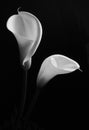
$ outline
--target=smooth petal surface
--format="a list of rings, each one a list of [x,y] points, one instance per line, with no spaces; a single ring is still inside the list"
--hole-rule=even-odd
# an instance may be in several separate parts
[[[70,58],[66,57],[67,56],[61,55],[56,54],[51,56],[50,56],[44,60],[39,71],[37,79],[37,83],[43,85],[45,84],[50,80],[57,75],[66,74],[74,71],[80,68],[79,64],[75,61]]]
[[[20,50],[23,61],[23,66],[25,63],[26,62],[30,63],[29,62],[29,61],[36,51],[40,43],[42,36],[42,26],[40,22],[37,17],[30,13],[24,11],[20,11],[20,12],[17,13],[19,14],[11,16],[7,21],[7,24],[6,25],[8,30],[12,32],[17,40]]]

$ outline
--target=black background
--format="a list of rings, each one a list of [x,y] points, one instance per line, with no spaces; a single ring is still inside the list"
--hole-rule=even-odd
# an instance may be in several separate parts
[[[44,59],[51,55],[56,54],[62,54],[71,58],[78,62],[83,72],[76,70],[75,72],[65,75],[61,75],[57,76],[48,83],[45,87],[41,89],[37,102],[33,110],[31,117],[31,121],[36,123],[40,127],[45,128],[43,129],[60,128],[61,123],[68,121],[72,123],[72,118],[76,120],[76,124],[80,118],[85,115],[85,113],[81,115],[81,111],[86,109],[88,106],[87,99],[88,101],[88,87],[89,65],[89,11],[88,2],[86,1],[83,2],[79,0],[64,0],[60,1],[52,0],[41,0],[43,1],[35,0],[29,0],[15,1],[3,1],[0,5],[0,35],[1,33],[0,40],[0,123],[3,128],[7,122],[8,125],[13,114],[14,116],[14,110],[18,109],[20,101],[21,95],[21,91],[24,86],[24,71],[20,63],[20,58],[19,49],[15,38],[12,33],[8,31],[6,27],[6,23],[9,17],[14,14],[17,14],[18,7],[21,7],[20,11],[26,11],[31,13],[35,15],[40,21],[42,25],[43,29],[43,34],[41,42],[35,54],[32,59],[32,65],[28,73],[27,99],[25,111],[28,109],[28,105],[32,98],[36,89],[36,79],[41,65]]]

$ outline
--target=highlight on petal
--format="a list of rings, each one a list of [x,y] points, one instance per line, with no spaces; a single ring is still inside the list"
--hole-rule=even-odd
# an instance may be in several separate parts
[[[40,43],[42,36],[42,26],[40,22],[37,17],[30,13],[24,11],[20,11],[19,13],[19,10],[17,16],[16,14],[10,17],[7,21],[6,26],[8,30],[12,32],[16,39],[18,43],[20,50],[21,55],[23,60],[22,63],[24,66],[25,62],[28,62],[29,64],[29,61],[36,51]]]
[[[81,71],[80,68],[79,64],[75,61],[70,58],[67,57],[63,55],[55,54],[56,55],[52,55],[45,59],[42,64],[38,74],[37,81],[38,86],[41,86],[39,85],[43,86],[54,77],[57,75],[65,74],[70,73],[78,69]]]

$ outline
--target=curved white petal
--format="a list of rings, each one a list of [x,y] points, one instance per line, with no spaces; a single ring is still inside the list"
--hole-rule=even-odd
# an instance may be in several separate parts
[[[42,85],[46,84],[47,82],[57,75],[66,74],[74,71],[78,69],[81,70],[78,68],[80,68],[79,64],[75,61],[70,58],[67,57],[63,55],[55,54],[56,55],[52,55],[45,59],[43,62],[39,71],[37,79],[37,83],[41,84]]]
[[[20,11],[20,12],[17,13],[19,14],[11,16],[7,21],[7,24],[6,25],[8,30],[12,32],[17,40],[18,44],[19,45],[21,54],[23,58],[22,57],[23,61],[23,65],[26,63],[24,62],[29,62],[29,61],[36,51],[40,43],[42,36],[42,26],[40,22],[37,17],[30,13],[24,11]]]

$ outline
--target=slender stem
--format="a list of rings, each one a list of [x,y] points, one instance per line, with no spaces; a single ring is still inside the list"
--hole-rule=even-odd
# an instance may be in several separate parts
[[[26,113],[24,118],[23,119],[25,122],[26,123],[31,114],[34,107],[38,99],[39,93],[40,93],[40,89],[38,88],[36,88],[35,93],[31,102],[28,107],[28,111]]]
[[[27,84],[27,72],[29,71],[25,70],[25,84],[22,89],[21,97],[21,101],[19,110],[18,115],[16,122],[17,122],[17,128],[19,124],[20,126],[20,122],[23,115],[25,104],[26,98]]]
[[[25,72],[25,87],[23,87],[22,94],[22,95],[21,107],[19,108],[21,108],[20,113],[20,117],[19,115],[20,119],[23,113],[25,104],[26,98],[27,85],[27,69]]]

